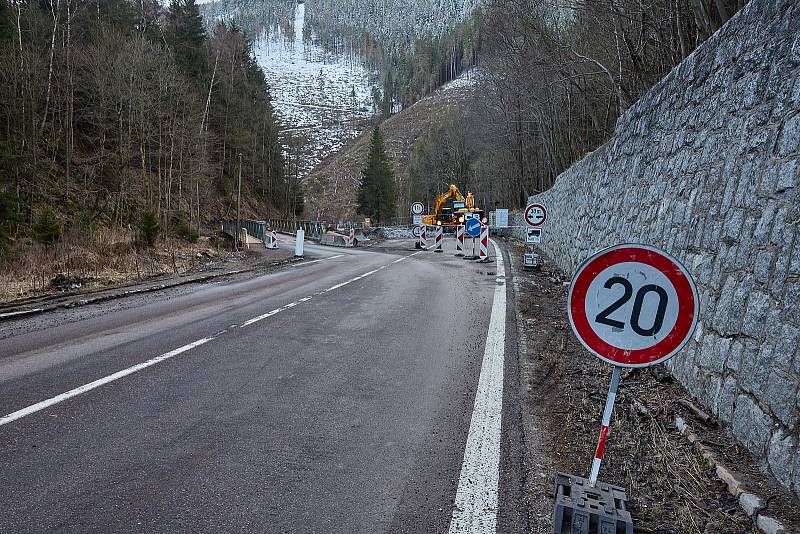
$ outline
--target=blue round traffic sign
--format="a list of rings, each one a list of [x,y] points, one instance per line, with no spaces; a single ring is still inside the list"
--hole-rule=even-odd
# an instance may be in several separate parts
[[[465,230],[471,237],[476,238],[480,236],[480,233],[482,224],[480,220],[476,218],[467,219],[466,224]]]

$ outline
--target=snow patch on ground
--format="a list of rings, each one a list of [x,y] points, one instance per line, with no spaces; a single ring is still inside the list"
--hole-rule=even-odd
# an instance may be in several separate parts
[[[359,57],[347,57],[331,53],[314,44],[314,36],[304,39],[305,4],[297,4],[293,24],[286,29],[279,27],[277,31],[262,34],[254,44],[254,53],[269,82],[277,115],[283,127],[280,135],[292,167],[297,162],[299,177],[304,177],[327,156],[339,150],[362,132],[372,114],[372,81],[377,75],[366,70]]]

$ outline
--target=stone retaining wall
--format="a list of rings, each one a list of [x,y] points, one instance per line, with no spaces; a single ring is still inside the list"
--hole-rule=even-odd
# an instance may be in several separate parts
[[[553,188],[530,199],[545,204],[549,210],[541,248],[568,274],[586,257],[602,247],[623,242],[641,242],[663,247],[681,260],[694,275],[701,295],[701,318],[695,337],[685,350],[668,363],[672,373],[746,445],[781,483],[800,495],[800,451],[798,447],[798,414],[800,407],[800,247],[798,186],[800,143],[800,4],[790,0],[754,0],[622,116],[611,140],[558,177]],[[512,224],[522,224],[521,216],[515,213]]]

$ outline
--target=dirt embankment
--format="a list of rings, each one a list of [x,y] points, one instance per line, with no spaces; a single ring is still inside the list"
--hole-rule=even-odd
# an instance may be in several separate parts
[[[714,469],[675,427],[676,414],[688,421],[726,466],[749,477],[748,484],[759,487],[760,493],[770,497],[779,517],[795,520],[798,513],[790,499],[761,476],[755,460],[718,426],[705,424],[676,401],[691,398],[663,367],[624,371],[615,407],[599,479],[626,488],[636,531],[654,533],[742,533],[759,531],[716,475]],[[546,259],[541,271],[522,271],[521,258],[523,247],[515,242],[509,242],[514,264],[518,312],[520,382],[528,471],[526,483],[533,532],[550,533],[553,504],[553,478],[556,470],[587,477],[597,441],[600,421],[611,374],[611,368],[589,354],[573,336],[566,314],[566,299],[569,281]]]

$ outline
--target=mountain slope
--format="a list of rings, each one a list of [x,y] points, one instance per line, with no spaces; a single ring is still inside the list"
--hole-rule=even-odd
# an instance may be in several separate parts
[[[400,213],[410,201],[409,167],[411,154],[417,140],[422,136],[436,129],[451,118],[464,115],[474,92],[473,80],[467,73],[401,112],[384,121],[380,126],[385,142],[387,154],[392,161],[396,179],[397,201]],[[306,215],[313,219],[324,219],[332,221],[355,218],[356,195],[369,144],[370,136],[368,132],[359,137],[354,143],[322,162],[308,177],[305,185]]]

